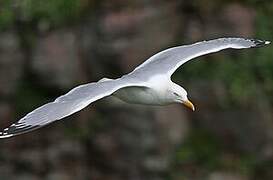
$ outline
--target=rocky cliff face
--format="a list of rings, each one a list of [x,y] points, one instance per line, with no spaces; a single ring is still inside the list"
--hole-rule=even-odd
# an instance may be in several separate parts
[[[191,113],[179,105],[173,105],[165,107],[150,107],[125,104],[114,98],[107,98],[60,122],[55,123],[38,131],[6,140],[0,140],[0,179],[26,179],[30,180],[43,179],[55,180],[84,179],[109,180],[116,179],[148,180],[167,179],[208,179],[212,180],[225,179],[236,180],[272,178],[272,127],[271,106],[264,91],[254,92],[262,95],[262,100],[252,99],[238,101],[229,100],[232,95],[229,84],[221,78],[222,74],[212,74],[209,70],[223,67],[235,62],[230,59],[240,53],[226,52],[210,56],[210,62],[189,63],[183,72],[178,72],[174,79],[186,87],[197,106],[197,112]],[[136,66],[155,53],[168,47],[201,40],[225,36],[239,36],[252,37],[256,34],[257,11],[255,7],[236,3],[206,3],[199,1],[186,2],[154,0],[150,1],[142,0],[137,2],[129,1],[79,1],[84,7],[80,18],[56,25],[54,20],[25,16],[17,17],[13,24],[0,33],[0,125],[4,127],[15,121],[34,108],[52,100],[77,85],[107,77],[116,78],[131,71]],[[23,11],[19,3],[17,8],[19,16]],[[211,137],[217,137],[215,141],[211,141]],[[247,67],[241,65],[241,71]],[[213,79],[210,75],[219,77]],[[222,60],[219,64],[216,59]]]

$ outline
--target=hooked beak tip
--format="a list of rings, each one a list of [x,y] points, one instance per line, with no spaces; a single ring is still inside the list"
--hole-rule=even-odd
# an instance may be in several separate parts
[[[192,102],[188,100],[186,101],[184,101],[183,104],[187,107],[191,109],[193,111],[195,111],[195,108]]]

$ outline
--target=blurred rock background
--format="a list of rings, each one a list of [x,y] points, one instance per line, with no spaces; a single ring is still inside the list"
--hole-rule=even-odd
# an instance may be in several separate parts
[[[90,180],[185,180],[273,180],[273,119],[272,115],[273,89],[273,51],[270,47],[240,51],[230,50],[199,58],[186,64],[173,77],[174,81],[182,85],[187,89],[192,100],[197,107],[197,111],[193,113],[180,105],[172,105],[165,107],[153,107],[125,104],[113,98],[107,98],[94,104],[61,122],[57,122],[39,130],[13,138],[0,140],[0,179],[19,180]],[[4,128],[38,106],[51,101],[75,86],[106,77],[116,78],[130,71],[153,54],[169,47],[207,39],[228,36],[239,36],[273,40],[273,1],[244,0],[240,1],[227,1],[223,0],[207,1],[196,0],[188,1],[168,0],[118,0],[114,1],[106,0],[1,0],[0,5],[0,127]]]

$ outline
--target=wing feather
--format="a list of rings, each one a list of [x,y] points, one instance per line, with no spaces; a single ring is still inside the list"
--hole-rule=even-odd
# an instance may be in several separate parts
[[[252,39],[238,38],[220,38],[212,40],[199,42],[189,45],[180,46],[167,49],[158,53],[151,57],[146,61],[136,68],[132,73],[137,73],[137,74],[145,72],[145,76],[151,76],[155,74],[168,74],[170,77],[174,73],[176,69],[188,61],[196,57],[211,53],[218,52],[218,51],[230,48],[237,49],[259,47],[270,43],[269,41],[265,41]]]
[[[119,89],[124,87],[133,86],[140,86],[139,83],[131,83],[124,79],[119,79],[115,80],[109,80],[95,83],[91,83],[78,86],[73,89],[64,95],[60,96],[53,102],[48,103],[36,109],[29,113],[17,122],[13,124],[9,127],[4,129],[3,132],[0,132],[0,138],[5,138],[24,133],[34,130],[53,122],[59,120],[72,114],[84,108],[91,103],[106,96],[110,95]]]

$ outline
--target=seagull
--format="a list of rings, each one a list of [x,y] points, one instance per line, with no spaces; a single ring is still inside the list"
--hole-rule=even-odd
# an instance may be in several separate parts
[[[115,79],[104,78],[98,81],[78,86],[51,102],[39,107],[26,115],[17,122],[14,123],[0,133],[0,138],[6,138],[25,133],[37,129],[55,121],[62,119],[81,110],[90,104],[105,97],[112,95],[128,103],[134,104],[153,105],[166,105],[174,103],[180,103],[194,111],[195,107],[194,106],[187,96],[187,91],[182,87],[171,80],[172,74],[183,64],[192,59],[203,55],[220,51],[228,48],[239,49],[258,47],[270,44],[270,41],[266,41],[254,39],[238,38],[219,38],[213,40],[198,42],[193,44],[174,47],[161,51],[154,55],[137,67],[131,72],[119,78]]]

